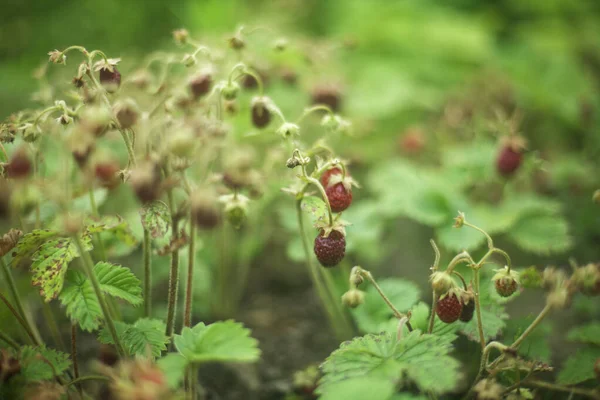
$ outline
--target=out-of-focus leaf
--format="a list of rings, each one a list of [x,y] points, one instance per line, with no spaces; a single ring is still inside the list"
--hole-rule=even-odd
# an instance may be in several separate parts
[[[532,215],[520,219],[511,229],[508,234],[508,237],[524,250],[539,254],[547,254],[564,252],[572,246],[572,238],[569,236],[567,222],[560,216],[539,215]]]

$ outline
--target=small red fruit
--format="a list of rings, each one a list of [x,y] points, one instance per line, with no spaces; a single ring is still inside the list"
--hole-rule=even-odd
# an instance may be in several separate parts
[[[463,307],[462,303],[457,296],[452,291],[447,294],[439,299],[436,305],[436,313],[441,321],[448,323],[452,323],[459,319],[461,315]]]
[[[495,280],[495,287],[498,294],[503,297],[508,297],[512,295],[517,290],[518,284],[516,280],[509,276],[507,276],[502,278]]]
[[[471,299],[468,303],[464,304],[463,302],[463,305],[462,310],[459,319],[463,322],[469,322],[472,320],[474,313],[475,307],[475,303],[473,299]]]
[[[121,75],[114,64],[112,67],[112,71],[108,68],[104,68],[100,69],[99,74],[100,81],[101,83],[109,93],[115,93],[120,86],[121,82]]]
[[[321,265],[325,267],[333,267],[340,263],[345,254],[346,242],[345,237],[341,232],[334,230],[325,238],[325,233],[322,229],[319,234],[315,239],[314,244],[314,252]]]
[[[208,73],[204,73],[199,75],[192,79],[189,83],[189,88],[194,98],[197,99],[207,94],[210,90],[212,86],[213,81],[212,80],[212,76]]]
[[[499,174],[504,177],[510,177],[518,170],[522,163],[523,157],[523,150],[525,146],[525,141],[522,137],[516,136],[506,136],[501,141],[501,146],[496,161],[496,167]]]
[[[320,180],[321,184],[326,188],[328,187],[331,176],[334,175],[342,174],[342,170],[339,168],[335,167],[330,169],[326,171],[321,175]]]
[[[100,181],[101,185],[106,188],[113,188],[118,185],[119,181],[118,177],[119,167],[116,163],[112,162],[97,162],[94,168],[96,178]]]
[[[252,106],[251,111],[252,121],[255,127],[260,128],[264,128],[270,123],[271,119],[271,113],[268,108],[265,100],[258,98],[252,102]]]
[[[315,88],[312,93],[312,103],[316,105],[321,104],[328,106],[333,112],[338,112],[341,107],[341,93],[339,89],[335,86],[330,86],[328,85]]]
[[[352,201],[352,193],[350,189],[346,189],[343,183],[337,183],[333,185],[326,188],[326,194],[328,198],[332,211],[337,213],[341,212],[345,210],[351,205]]]
[[[6,172],[8,177],[17,179],[22,178],[29,176],[32,170],[32,163],[29,156],[24,148],[20,148],[13,154],[6,167]]]

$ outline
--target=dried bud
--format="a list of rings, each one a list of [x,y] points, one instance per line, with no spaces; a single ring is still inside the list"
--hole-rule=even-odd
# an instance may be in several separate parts
[[[317,104],[322,104],[327,106],[334,112],[339,112],[341,105],[341,93],[340,89],[336,86],[330,85],[325,85],[314,88],[312,92],[312,103],[316,105]]]
[[[94,172],[96,177],[101,185],[102,186],[108,189],[111,189],[117,186],[120,182],[118,173],[120,169],[117,162],[111,161],[106,160],[97,162],[94,167]]]
[[[559,287],[554,290],[548,294],[547,299],[547,304],[554,309],[563,309],[570,304],[571,297],[569,291],[566,287]]]
[[[350,308],[355,308],[364,303],[364,298],[365,296],[363,291],[356,289],[351,289],[344,293],[342,297],[342,303],[346,306]]]
[[[57,50],[53,50],[48,53],[49,57],[49,61],[55,64],[66,64],[66,55],[64,55],[61,51]]]
[[[198,193],[193,194],[190,200],[191,206],[191,213],[193,221],[200,229],[213,229],[220,223],[220,212],[217,206],[217,198],[209,194],[197,192]]]
[[[453,218],[455,222],[453,226],[456,228],[460,228],[464,225],[465,219],[465,215],[463,212],[459,212],[457,217]]]
[[[32,170],[32,163],[30,158],[25,148],[24,147],[20,147],[13,153],[6,167],[6,173],[9,178],[18,179],[26,178],[31,174]]]
[[[189,32],[185,29],[178,29],[174,31],[173,32],[173,37],[177,44],[186,44],[189,38]]]
[[[263,97],[256,97],[252,100],[251,107],[251,111],[252,121],[255,127],[260,128],[264,128],[270,123],[271,119],[271,113],[269,109],[270,99]]]
[[[209,72],[204,72],[195,76],[189,81],[188,86],[194,98],[197,99],[209,93],[211,89],[213,83],[212,76]]]
[[[77,88],[82,88],[85,84],[85,82],[82,76],[74,76],[72,80],[72,84]]]

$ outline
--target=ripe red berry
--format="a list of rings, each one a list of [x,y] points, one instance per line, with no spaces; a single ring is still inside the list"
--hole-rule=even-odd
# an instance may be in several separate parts
[[[510,145],[506,145],[502,147],[498,155],[496,162],[497,171],[501,176],[508,177],[512,176],[518,169],[522,163],[522,152],[517,148]]]
[[[120,86],[121,82],[121,75],[114,64],[112,67],[112,71],[107,68],[100,69],[99,74],[100,81],[101,83],[109,93],[113,93],[117,91]]]
[[[463,307],[462,303],[454,293],[450,292],[440,299],[438,301],[436,305],[436,313],[441,321],[448,323],[452,323],[459,319],[461,315]]]
[[[475,303],[473,299],[471,299],[468,303],[464,304],[463,302],[463,305],[461,313],[459,319],[464,322],[469,322],[472,320],[474,313],[475,307]]]
[[[30,159],[25,149],[20,148],[13,154],[6,167],[6,172],[8,177],[17,179],[22,178],[29,176],[32,170],[32,164]]]
[[[255,100],[257,101],[253,101],[251,111],[252,121],[254,125],[258,128],[264,128],[270,123],[271,119],[271,114],[265,102],[259,99]]]
[[[322,229],[319,234],[315,239],[314,246],[314,252],[321,265],[325,267],[333,267],[340,263],[345,254],[346,242],[345,237],[341,232],[333,230],[326,238],[324,235],[325,233]]]
[[[330,169],[326,171],[321,175],[320,180],[321,184],[326,188],[328,187],[330,177],[333,175],[342,174],[342,170],[339,168],[335,167]]]
[[[352,201],[352,191],[344,186],[343,183],[338,183],[326,188],[326,194],[330,204],[332,212],[338,213],[344,211],[351,205]]]
[[[499,295],[503,297],[508,297],[512,295],[517,290],[518,284],[515,279],[509,276],[504,277],[494,281],[496,290]]]

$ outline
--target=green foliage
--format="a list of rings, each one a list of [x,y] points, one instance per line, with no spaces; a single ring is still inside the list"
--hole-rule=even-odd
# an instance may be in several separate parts
[[[589,346],[584,349],[581,349],[567,359],[558,375],[557,379],[560,384],[569,385],[580,383],[595,377],[594,366],[596,360],[600,358],[600,347],[593,347]]]
[[[179,387],[180,383],[182,382],[185,375],[186,368],[188,365],[188,360],[180,354],[176,353],[168,353],[167,355],[159,359],[157,363],[162,372],[164,373],[169,387],[174,389]]]
[[[159,357],[162,351],[166,350],[166,345],[169,340],[165,333],[166,325],[162,320],[143,318],[138,320],[133,324],[128,324],[121,322],[115,322],[115,326],[120,340],[126,351],[129,355],[137,355]],[[106,344],[115,344],[107,327],[104,327],[100,332],[99,341]]]
[[[17,267],[24,260],[29,257],[46,241],[59,234],[57,232],[49,229],[36,229],[22,236],[12,253],[13,258],[11,263],[13,267]]]
[[[574,328],[569,331],[567,338],[572,341],[592,344],[600,346],[600,322],[590,322],[590,323],[580,326]]]
[[[372,389],[376,393],[391,395],[395,388],[401,388],[411,384],[416,385],[421,391],[439,394],[452,390],[458,382],[460,375],[458,369],[460,364],[448,354],[452,349],[450,337],[423,334],[419,331],[413,331],[398,341],[387,332],[377,335],[370,334],[342,343],[339,349],[333,352],[321,366],[324,375],[317,391],[326,398],[346,398],[341,396],[353,393],[348,387],[357,388],[359,382]]]
[[[387,304],[383,301],[374,287],[370,285],[365,291],[365,298],[364,304],[352,311],[352,313],[360,330],[366,333],[377,333],[382,331],[389,323],[390,319],[393,315]],[[402,279],[394,278],[387,278],[378,282],[382,290],[397,309],[401,312],[406,312],[417,302],[420,296],[420,289],[413,283]]]
[[[94,291],[90,280],[83,273],[69,270],[66,277],[66,284],[60,296],[61,303],[66,307],[67,315],[74,321],[78,322],[82,330],[92,331],[97,329],[100,321],[103,317],[98,299]],[[105,262],[99,262],[94,266],[93,271],[97,278],[103,293],[122,299],[133,305],[138,305],[142,302],[140,282],[128,268]]]
[[[303,211],[304,211],[311,215],[314,221],[324,221],[327,217],[327,207],[325,203],[321,198],[314,196],[307,196],[303,198],[301,206]]]
[[[167,205],[161,201],[155,201],[145,205],[140,210],[140,214],[143,227],[149,231],[152,238],[160,238],[166,235],[169,229],[171,222],[170,212]]]
[[[110,232],[120,241],[127,245],[132,247],[136,245],[138,241],[125,220],[118,216],[112,216],[108,215],[96,220],[89,220],[84,231],[84,237],[96,233]]]
[[[206,325],[201,322],[191,328],[187,327],[183,328],[181,334],[173,336],[176,349],[190,362],[195,363],[211,361],[240,362],[253,362],[257,360],[260,354],[258,347],[258,342],[250,336],[250,331],[240,323],[229,320]]]
[[[537,326],[527,337],[522,343],[519,348],[519,354],[528,359],[542,361],[548,363],[551,361],[551,349],[547,339],[552,334],[552,327],[551,323],[544,321]],[[506,321],[507,325],[503,333],[504,342],[512,342],[518,338],[532,321],[535,316],[530,316],[525,318],[511,318]]]
[[[547,215],[531,215],[520,220],[516,225],[512,227],[508,234],[511,239],[524,250],[539,254],[545,254],[562,252],[570,248],[572,244],[572,240],[568,233],[568,229],[566,221],[555,216]]]
[[[43,346],[37,347],[25,346],[20,349],[19,359],[21,366],[21,375],[28,381],[32,381],[49,380],[61,375],[70,367],[71,363],[69,359],[69,355]]]

